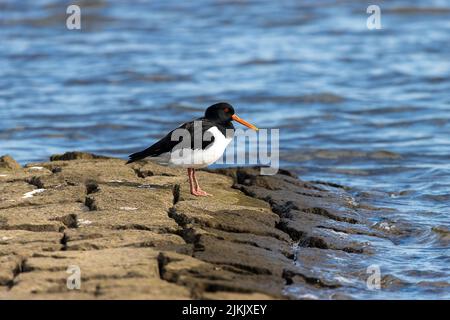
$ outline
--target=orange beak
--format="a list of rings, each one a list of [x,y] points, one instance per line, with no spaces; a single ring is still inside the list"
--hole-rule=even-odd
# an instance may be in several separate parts
[[[242,119],[236,115],[234,115],[236,114],[232,115],[232,119],[235,121],[236,121],[245,126],[256,131],[260,130],[257,127]]]

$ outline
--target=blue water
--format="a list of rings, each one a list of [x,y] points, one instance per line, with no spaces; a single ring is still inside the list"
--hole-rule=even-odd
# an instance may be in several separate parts
[[[353,298],[450,298],[450,3],[446,1],[383,1],[218,1],[208,0],[186,1],[60,1],[56,0],[26,1],[2,0],[0,7],[0,154],[9,154],[22,163],[47,159],[52,154],[74,149],[122,157],[147,145],[181,122],[201,115],[206,106],[223,99],[233,104],[242,117],[263,128],[280,128],[282,165],[297,171],[302,179],[331,181],[352,187],[351,192],[362,201],[395,210],[373,220],[384,220],[406,231],[397,243],[379,242],[373,258],[381,267],[383,273],[395,278],[402,285],[375,292],[360,289],[352,293]],[[82,30],[66,30],[66,5],[79,3],[82,11]],[[382,30],[368,30],[366,8],[370,3],[381,6]]]

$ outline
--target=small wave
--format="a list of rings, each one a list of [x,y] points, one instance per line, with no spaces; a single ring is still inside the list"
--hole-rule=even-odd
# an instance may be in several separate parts
[[[301,161],[315,159],[328,159],[330,160],[347,159],[363,158],[376,160],[385,159],[400,159],[401,155],[397,153],[391,151],[385,150],[380,150],[368,152],[352,150],[332,150],[318,149],[320,150],[306,151],[287,151],[282,153],[281,156],[284,160],[293,161]]]
[[[156,83],[163,83],[185,81],[191,80],[191,77],[187,75],[177,75],[161,73],[145,74],[136,72],[126,71],[114,76],[102,77],[76,78],[68,79],[63,83],[67,86],[87,86],[94,85],[117,84],[127,84],[131,81],[141,82]]]
[[[253,96],[241,97],[241,101],[242,100],[249,103],[283,103],[287,104],[294,103],[321,103],[328,104],[341,103],[346,99],[342,96],[331,93],[326,93],[309,94],[305,95],[293,96],[269,96],[262,94]]]
[[[439,7],[394,7],[396,8],[384,9],[383,8],[383,12],[388,13],[390,13],[402,15],[407,15],[428,14],[448,14],[450,13],[450,9],[449,8]]]
[[[374,159],[397,159],[401,158],[401,155],[397,153],[389,151],[383,150],[379,150],[381,151],[377,151],[369,153],[368,152],[368,157]]]
[[[428,125],[431,126],[437,126],[442,127],[446,125],[450,122],[450,119],[445,117],[440,118],[420,119],[405,120],[380,123],[374,123],[370,124],[374,127],[379,128],[388,128],[386,127],[392,128],[396,127],[398,128],[402,128],[421,125],[420,126]]]
[[[69,86],[86,86],[93,85],[106,84],[110,84],[119,83],[117,82],[119,81],[105,78],[97,78],[92,77],[88,78],[75,78],[69,79],[64,82],[64,85]]]
[[[244,66],[259,65],[273,65],[278,63],[281,62],[277,60],[261,59],[250,59],[252,60],[248,60],[241,63],[240,65]]]
[[[202,113],[204,112],[204,108],[200,107],[196,107],[191,105],[183,104],[174,103],[166,105],[163,108],[163,110],[170,110],[188,112],[198,112]]]
[[[386,107],[367,109],[361,109],[348,111],[348,113],[352,114],[365,115],[382,115],[396,113],[405,113],[412,112],[425,111],[426,109],[421,107],[411,106],[388,106],[390,107]]]
[[[426,194],[421,197],[427,200],[435,201],[445,203],[450,203],[450,194]]]
[[[432,289],[430,288],[439,289],[437,292],[441,292],[440,288],[441,289],[445,289],[450,288],[450,283],[446,281],[421,281],[416,284],[418,286],[420,286],[425,288],[428,290]]]
[[[67,15],[62,11],[58,10],[57,12],[47,12],[44,16],[34,17],[30,17],[18,19],[13,19],[9,18],[2,21],[5,25],[17,26],[42,27],[52,27],[65,26]],[[85,13],[83,16],[83,30],[86,31],[93,30],[97,30],[104,25],[111,23],[113,19],[108,17],[101,14],[89,13]],[[63,30],[62,28],[59,30]]]
[[[364,170],[358,169],[351,169],[342,168],[338,169],[334,169],[328,170],[331,172],[348,175],[365,176],[369,176],[370,174],[369,172]]]
[[[118,75],[125,77],[128,82],[128,79],[133,80],[156,83],[161,82],[169,82],[188,81],[192,79],[189,75],[178,74],[162,73],[144,73],[133,71],[128,70],[123,72]]]
[[[268,21],[263,22],[262,25],[263,28],[275,28],[284,27],[297,26],[304,25],[316,17],[312,16],[313,15],[308,16],[304,15],[306,16],[296,18],[286,19],[275,19]]]
[[[436,77],[428,77],[424,79],[426,82],[434,84],[437,84],[445,82],[450,81],[450,78],[448,77],[434,76]]]

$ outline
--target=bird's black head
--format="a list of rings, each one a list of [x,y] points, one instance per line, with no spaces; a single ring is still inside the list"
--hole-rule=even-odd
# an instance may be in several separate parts
[[[231,123],[232,120],[236,121],[254,130],[258,130],[258,128],[237,116],[235,113],[234,108],[229,104],[225,102],[220,102],[208,107],[205,113],[205,118],[216,123],[224,125],[233,127]]]
[[[235,113],[234,108],[229,104],[225,102],[221,102],[210,106],[205,112],[205,118],[214,122],[219,123],[225,124],[228,123],[232,121],[232,117]]]

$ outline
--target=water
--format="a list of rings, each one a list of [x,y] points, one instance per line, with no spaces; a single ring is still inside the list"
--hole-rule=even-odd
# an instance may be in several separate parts
[[[393,209],[374,216],[373,223],[385,222],[404,231],[398,242],[380,241],[371,260],[381,266],[382,274],[392,278],[396,286],[375,292],[360,288],[348,293],[355,298],[450,298],[450,161],[450,3],[446,1],[390,1],[239,1],[81,1],[82,31],[70,31],[65,28],[66,6],[72,3],[57,0],[23,1],[0,1],[0,154],[8,153],[23,163],[47,159],[52,154],[74,149],[122,157],[148,144],[179,123],[200,115],[206,106],[221,100],[232,103],[242,117],[263,128],[281,128],[281,164],[297,171],[301,179],[330,181],[349,186],[354,196],[373,205]],[[382,11],[382,30],[368,30],[366,9],[369,4],[379,4]],[[347,264],[336,261],[335,274]]]

